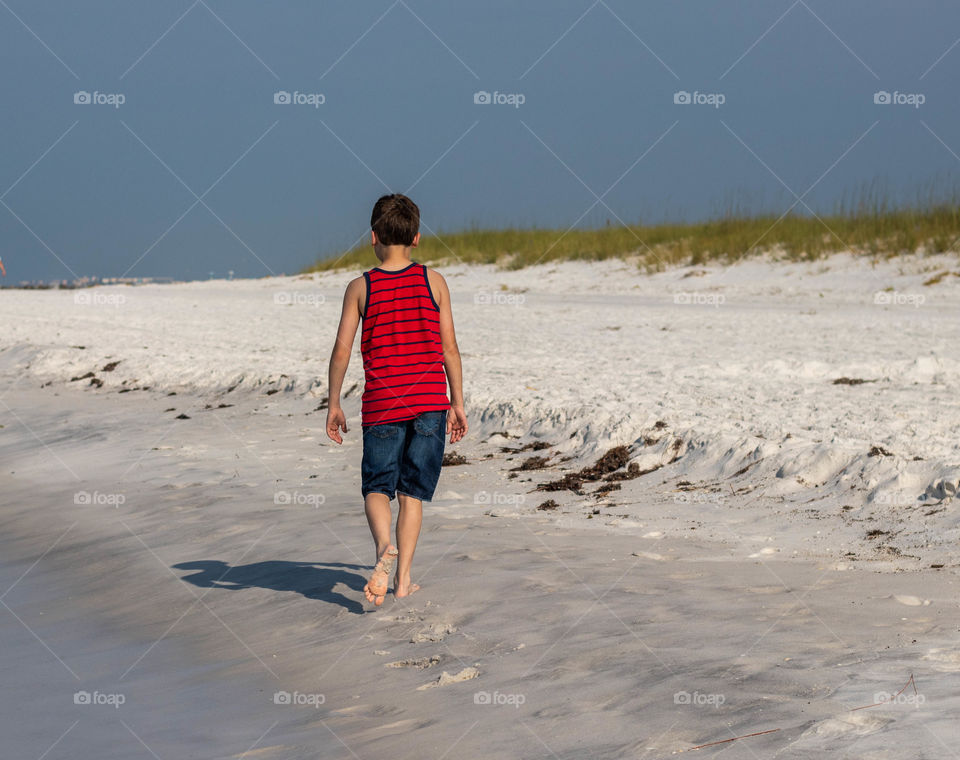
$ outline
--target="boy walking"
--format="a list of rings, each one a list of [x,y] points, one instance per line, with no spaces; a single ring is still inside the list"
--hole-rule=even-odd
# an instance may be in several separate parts
[[[388,590],[389,576],[395,565],[394,594],[402,598],[419,589],[411,580],[411,566],[422,522],[422,502],[431,500],[438,481],[443,457],[445,432],[453,444],[464,438],[468,428],[463,401],[461,360],[455,336],[449,291],[442,275],[411,260],[411,252],[419,243],[419,209],[413,201],[399,193],[381,197],[374,206],[371,221],[371,243],[380,264],[347,284],[338,332],[329,367],[329,405],[325,432],[339,445],[348,429],[339,399],[357,329],[362,320],[361,347],[365,378],[361,412],[363,447],[361,474],[366,517],[375,543],[376,566],[364,590],[367,599],[380,607]],[[390,502],[396,496],[399,505],[395,546],[390,543],[392,516]]]

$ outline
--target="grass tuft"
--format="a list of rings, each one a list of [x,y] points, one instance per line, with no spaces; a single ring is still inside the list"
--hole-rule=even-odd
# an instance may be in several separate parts
[[[960,233],[960,203],[955,196],[948,201],[922,198],[916,206],[894,208],[871,192],[865,194],[854,204],[840,204],[832,214],[816,216],[799,214],[746,216],[735,210],[713,220],[696,223],[667,223],[648,225],[609,226],[597,229],[473,229],[423,237],[414,259],[433,265],[458,262],[496,265],[505,269],[517,269],[537,264],[571,260],[597,261],[614,258],[635,260],[640,270],[652,272],[678,266],[712,263],[727,264],[764,253],[789,261],[816,260],[840,251],[876,258],[890,257],[910,253],[933,254],[955,251]],[[304,272],[370,268],[374,256],[367,244],[341,255],[320,259]]]

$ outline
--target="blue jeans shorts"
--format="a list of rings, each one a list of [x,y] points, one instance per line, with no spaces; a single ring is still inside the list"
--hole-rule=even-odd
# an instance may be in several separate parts
[[[410,420],[363,427],[363,452],[361,469],[363,498],[370,493],[382,493],[392,500],[397,492],[424,501],[431,501],[438,482],[444,453],[447,411],[425,412]]]

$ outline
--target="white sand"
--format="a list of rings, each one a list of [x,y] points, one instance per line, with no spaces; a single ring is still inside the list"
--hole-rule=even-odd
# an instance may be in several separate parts
[[[960,523],[956,510],[938,503],[960,486],[960,355],[960,278],[951,274],[935,285],[922,284],[937,272],[960,272],[954,257],[905,258],[874,264],[838,255],[815,264],[773,264],[758,259],[726,269],[694,267],[644,277],[628,262],[570,263],[506,272],[487,267],[447,266],[465,369],[467,402],[476,441],[499,431],[554,444],[552,462],[569,455],[577,468],[615,444],[629,444],[642,470],[676,462],[613,493],[619,529],[682,535],[692,526],[727,540],[731,519],[739,536],[782,553],[889,562],[894,567],[950,564],[959,558]],[[233,387],[231,398],[274,391],[309,402],[325,397],[326,365],[348,272],[321,276],[51,292],[5,291],[0,299],[0,355],[7,370],[55,385],[93,371],[104,384],[100,393],[148,385],[152,392],[187,391],[213,398]],[[539,502],[499,476],[486,487],[499,510],[530,513]],[[344,405],[357,424],[362,372],[357,354],[344,387],[358,386]],[[563,515],[580,519],[591,501],[559,496]],[[720,302],[718,306],[674,303],[676,294]],[[839,377],[870,381],[859,385],[834,385]],[[470,502],[476,497],[453,486],[451,491]],[[120,362],[112,372],[99,371],[114,360]]]
[[[776,728],[780,731],[698,751],[696,756],[757,757],[945,757],[957,743],[957,513],[954,501],[933,499],[936,484],[957,473],[957,277],[926,288],[921,283],[950,262],[910,260],[869,269],[838,256],[828,263],[786,269],[758,262],[691,278],[684,270],[644,278],[617,262],[510,272],[449,268],[474,429],[458,448],[472,464],[445,469],[436,501],[428,506],[414,573],[424,590],[366,613],[361,590],[373,553],[360,505],[357,394],[346,400],[354,425],[342,449],[329,444],[322,432],[325,363],[345,276],[86,290],[124,296],[125,302],[77,304],[72,293],[4,291],[0,296],[2,549],[4,590],[22,576],[0,610],[5,647],[4,733],[20,755],[38,757],[70,729],[48,757],[241,757],[376,757],[664,757],[694,745]],[[532,486],[580,468],[620,442],[643,469],[675,461],[604,496],[531,492]],[[873,304],[875,291],[886,287],[927,297],[920,307]],[[533,454],[574,459],[511,479],[509,469]],[[72,704],[77,690],[126,695],[122,707]],[[912,673],[921,696],[850,712],[902,687]],[[724,294],[719,308],[673,304],[672,292]],[[499,449],[538,438],[556,446],[516,456]],[[523,296],[523,303],[484,304],[501,293]],[[857,386],[832,385],[841,375],[877,381]],[[275,304],[275,293],[303,294],[294,306]],[[68,380],[93,370],[103,387]],[[535,509],[547,497],[561,503],[553,513]],[[274,692],[290,693],[295,704],[274,704]],[[92,493],[91,504],[74,504],[77,493]],[[345,387],[361,379],[357,361]],[[606,273],[615,293],[600,293]],[[867,456],[873,445],[892,455]]]

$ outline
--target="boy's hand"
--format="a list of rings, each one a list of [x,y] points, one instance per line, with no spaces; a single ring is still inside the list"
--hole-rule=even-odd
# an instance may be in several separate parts
[[[344,434],[348,432],[345,416],[341,408],[331,408],[328,409],[326,425],[326,432],[329,438],[339,444],[342,444],[342,438],[339,431],[341,428]]]
[[[467,418],[463,406],[455,406],[451,405],[447,417],[447,432],[450,436],[450,444],[456,443],[464,438],[468,430]]]

